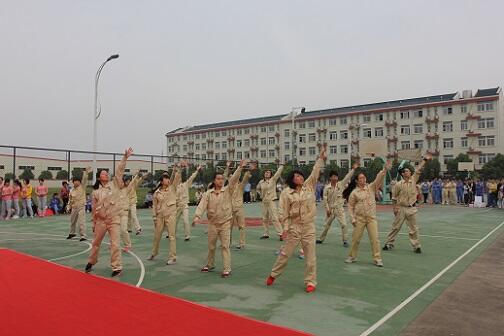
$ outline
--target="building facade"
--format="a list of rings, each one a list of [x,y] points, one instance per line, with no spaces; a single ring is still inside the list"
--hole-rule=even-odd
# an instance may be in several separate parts
[[[398,157],[398,150],[418,148],[439,158],[442,165],[442,170],[446,170],[446,162],[461,153],[466,153],[471,157],[477,170],[499,153],[504,152],[504,137],[499,133],[504,124],[501,88],[478,89],[475,93],[470,90],[439,95],[321,110],[295,112],[267,117],[240,120],[181,128],[166,133],[168,155],[174,157],[184,157],[196,162],[212,160],[239,160],[243,158],[257,160],[261,163],[279,163],[294,160],[301,164],[315,162],[321,145],[328,145],[328,159],[342,167],[348,167],[353,160],[370,160],[359,153],[359,143],[364,140],[386,139],[388,158]]]

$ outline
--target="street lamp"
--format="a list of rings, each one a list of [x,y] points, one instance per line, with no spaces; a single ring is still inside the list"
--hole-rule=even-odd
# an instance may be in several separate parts
[[[119,58],[119,54],[113,54],[105,61],[101,64],[96,73],[95,78],[95,91],[94,100],[93,123],[93,179],[93,184],[96,180],[96,162],[97,140],[97,121],[101,114],[101,106],[98,110],[98,85],[100,76],[103,69],[106,64],[111,60]]]

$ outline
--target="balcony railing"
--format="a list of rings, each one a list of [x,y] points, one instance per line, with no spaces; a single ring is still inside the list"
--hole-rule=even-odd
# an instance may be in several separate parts
[[[439,116],[435,115],[437,116],[428,117],[430,116],[426,117],[426,122],[429,123],[435,123],[439,122]]]
[[[482,153],[482,151],[477,149],[471,148],[469,148],[467,152],[468,155],[478,155]]]
[[[395,127],[397,126],[397,122],[394,120],[390,121],[386,121],[385,124],[386,127]]]
[[[473,131],[469,131],[466,135],[468,137],[477,137],[481,136],[481,133]]]
[[[437,133],[433,133],[429,132],[427,133],[426,134],[426,139],[430,140],[437,139],[439,138],[439,134]]]

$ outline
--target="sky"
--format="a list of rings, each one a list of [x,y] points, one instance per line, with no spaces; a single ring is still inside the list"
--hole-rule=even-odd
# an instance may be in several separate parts
[[[108,55],[118,53],[121,57],[106,64],[100,82],[102,114],[98,129],[98,149],[102,151],[120,151],[131,145],[137,153],[159,154],[166,149],[165,133],[178,127],[276,114],[287,113],[296,105],[311,110],[422,96],[503,85],[504,65],[503,0],[458,1],[376,0],[369,1],[229,0],[180,1],[0,0],[0,36],[1,50],[0,113],[2,122],[0,144],[88,150],[92,149],[92,127],[95,72]]]

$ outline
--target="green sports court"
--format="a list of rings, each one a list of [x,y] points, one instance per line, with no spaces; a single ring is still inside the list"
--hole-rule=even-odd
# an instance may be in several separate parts
[[[418,217],[423,253],[419,255],[412,253],[405,224],[393,251],[383,251],[384,269],[373,266],[366,232],[363,237],[357,264],[344,264],[348,250],[341,243],[339,224],[335,221],[325,242],[317,247],[318,290],[311,294],[305,293],[303,283],[304,261],[293,256],[285,272],[272,287],[266,287],[264,283],[276,258],[275,251],[282,245],[277,239],[259,240],[262,230],[260,226],[247,227],[247,244],[244,250],[232,252],[232,276],[226,279],[220,277],[221,257],[217,250],[216,272],[205,274],[199,271],[206,261],[207,243],[204,224],[197,225],[193,230],[193,240],[184,243],[182,220],[178,223],[177,242],[177,265],[165,266],[168,249],[168,239],[162,240],[160,255],[153,261],[146,260],[150,253],[153,235],[153,226],[150,210],[139,210],[139,219],[143,228],[143,235],[133,237],[133,253],[123,254],[124,271],[118,281],[270,323],[318,335],[397,335],[406,334],[413,321],[428,311],[430,306],[497,240],[503,240],[503,212],[496,209],[485,209],[450,206],[427,206],[420,208]],[[44,259],[79,270],[84,270],[91,243],[65,240],[69,226],[69,216],[62,215],[39,219],[25,219],[0,222],[0,246]],[[103,244],[98,264],[94,268],[94,275],[110,278],[108,245]],[[382,243],[393,220],[392,210],[383,206],[378,213],[380,237]],[[260,218],[259,203],[244,205],[247,218]],[[324,214],[319,204],[317,220],[317,233],[322,230]],[[88,236],[91,231],[88,214]],[[190,207],[191,219],[195,208]],[[237,229],[232,235],[237,238]]]

